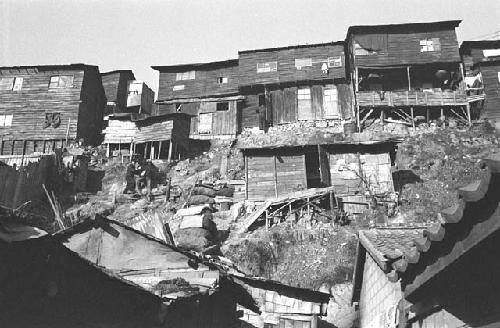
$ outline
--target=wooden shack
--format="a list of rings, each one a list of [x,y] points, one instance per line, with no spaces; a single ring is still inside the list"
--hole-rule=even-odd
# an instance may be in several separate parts
[[[499,121],[500,117],[500,79],[499,75],[500,69],[500,40],[486,40],[482,41],[464,41],[460,47],[460,51],[466,70],[467,93],[469,101],[475,110],[479,111],[481,118]]]
[[[388,229],[381,228],[360,232],[358,252],[354,278],[353,301],[359,303],[361,327],[385,326],[400,327],[497,327],[500,323],[500,284],[496,278],[500,271],[499,266],[492,260],[499,254],[498,245],[500,238],[500,162],[496,159],[487,159],[483,161],[487,168],[481,179],[459,189],[459,196],[455,204],[439,213],[437,222],[430,223],[423,229],[413,229],[413,233],[401,233],[402,228]]]
[[[320,292],[304,288],[300,288],[282,284],[278,282],[256,277],[249,277],[241,275],[230,275],[231,281],[245,290],[255,303],[255,307],[249,308],[242,306],[237,307],[244,313],[240,319],[241,325],[234,326],[240,328],[255,327],[286,327],[315,328],[319,327],[318,322],[319,317],[326,315],[326,309],[331,295]]]
[[[31,154],[35,152],[49,152],[68,143],[77,139],[82,139],[84,143],[92,145],[99,144],[102,127],[103,112],[105,104],[105,96],[98,67],[82,64],[63,65],[0,67],[0,155],[15,155]]]
[[[142,114],[128,113],[109,115],[107,122],[107,127],[103,130],[104,138],[103,144],[107,145],[107,153],[108,157],[121,154],[129,155],[135,153],[142,155],[144,158],[157,159],[167,159],[169,160],[181,157],[187,152],[189,145],[189,131],[191,118],[187,114],[181,113],[174,113],[155,116],[150,116]]]
[[[455,28],[461,23],[457,20],[436,22],[363,26],[350,26],[346,39],[349,56],[349,65],[355,91],[358,120],[359,124],[370,117],[379,117],[384,122],[396,120],[411,126],[421,121],[428,121],[443,116],[455,116],[466,121],[471,119],[463,80],[465,75],[460,56]]]
[[[238,59],[205,63],[165,66],[153,66],[152,68],[159,71],[159,85],[158,98],[156,102],[159,114],[180,112],[191,116],[190,139],[234,139],[239,132],[239,114],[242,98],[239,94],[238,87]]]
[[[135,80],[135,76],[132,70],[115,70],[113,71],[101,73],[102,83],[105,91],[107,104],[106,102],[105,116],[106,115],[117,113],[123,113],[127,112],[127,107],[128,87],[129,81]]]
[[[245,158],[246,198],[250,200],[259,201],[278,198],[293,192],[310,188],[319,188],[333,186],[335,194],[348,200],[350,196],[360,195],[363,199],[367,191],[374,194],[381,194],[394,191],[391,169],[392,163],[390,154],[394,152],[394,144],[390,142],[359,143],[348,141],[329,144],[307,144],[299,146],[282,146],[278,147],[268,146],[241,146]]]
[[[282,47],[243,51],[239,51],[239,85],[241,94],[246,97],[242,111],[242,128],[251,128],[258,127],[265,130],[270,126],[309,121],[315,122],[320,121],[333,123],[353,119],[353,93],[346,70],[346,62],[344,41],[328,43]]]

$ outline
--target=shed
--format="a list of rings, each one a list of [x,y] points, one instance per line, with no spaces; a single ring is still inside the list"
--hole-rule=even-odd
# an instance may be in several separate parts
[[[104,142],[107,146],[108,157],[115,153],[129,155],[134,152],[141,154],[144,158],[159,159],[168,159],[177,158],[187,151],[189,146],[189,138],[190,118],[187,114],[181,113],[174,113],[155,116],[151,116],[144,114],[127,113],[108,115],[108,126],[103,130],[104,138]]]
[[[67,144],[72,141],[82,139],[86,144],[95,145],[99,143],[102,126],[103,112],[106,100],[98,67],[82,64],[62,65],[26,66],[0,67],[0,155],[27,155],[37,152],[50,152]]]

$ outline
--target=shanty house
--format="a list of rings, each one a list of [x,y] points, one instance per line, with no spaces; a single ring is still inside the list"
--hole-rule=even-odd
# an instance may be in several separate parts
[[[470,102],[474,104],[474,108],[480,111],[482,118],[494,120],[500,120],[500,40],[486,40],[484,41],[464,41],[461,46],[460,50],[466,69],[467,92]]]
[[[242,128],[259,128],[265,130],[270,126],[275,126],[301,122],[315,122],[324,127],[337,124],[353,118],[353,94],[346,71],[346,61],[344,47],[344,42],[333,42],[328,43],[242,51],[239,52],[239,86],[241,94],[245,96],[245,100],[242,112]]]
[[[152,110],[152,106],[154,102],[154,93],[144,82],[136,80],[134,73],[130,70],[116,70],[114,71],[106,72],[101,74],[104,89],[106,94],[107,102],[105,113],[107,115],[118,113],[140,113],[153,114]]]
[[[423,229],[376,229],[360,232],[354,279],[353,302],[358,302],[361,327],[386,326],[401,327],[497,327],[500,322],[500,284],[496,278],[500,271],[498,265],[489,259],[498,256],[500,196],[500,161],[496,158],[482,161],[489,169],[482,174],[482,179],[459,189],[460,197],[455,204],[440,213],[436,222]]]
[[[459,20],[438,22],[363,26],[353,26],[349,27],[346,39],[349,54],[350,70],[355,90],[358,124],[371,117],[378,117],[383,122],[397,121],[412,126],[418,120],[429,121],[445,115],[455,115],[464,120],[470,120],[464,81],[464,71],[460,56],[455,28],[459,25]]]
[[[179,249],[160,240],[133,229],[118,222],[101,217],[84,221],[55,235],[67,248],[84,258],[91,263],[104,268],[110,272],[129,282],[139,286],[172,303],[172,312],[167,308],[167,318],[171,318],[173,322],[165,321],[164,327],[230,327],[236,320],[236,299],[233,294],[232,290],[218,270],[206,265],[194,254]]]
[[[184,113],[191,116],[190,139],[233,139],[239,132],[239,114],[242,98],[239,94],[238,87],[238,59],[206,63],[165,66],[153,66],[152,68],[159,71],[159,85],[158,98],[156,102],[159,114],[174,113]]]
[[[82,64],[65,65],[28,66],[0,67],[0,155],[18,155],[31,154],[35,152],[49,152],[74,140],[81,139],[87,144],[96,144],[100,142],[99,138],[102,128],[103,112],[105,104],[105,96],[98,67]]]
[[[392,164],[391,155],[394,151],[394,143],[390,140],[358,140],[347,138],[340,134],[321,140],[311,140],[306,142],[289,139],[283,144],[262,144],[251,138],[246,143],[243,138],[238,145],[243,152],[245,159],[245,173],[247,184],[246,192],[247,199],[260,201],[268,199],[278,198],[294,191],[333,186],[336,195],[346,197],[358,195],[364,197],[365,193],[381,194],[394,191],[391,169]]]
[[[249,277],[242,275],[231,275],[231,281],[244,290],[250,295],[255,303],[255,308],[251,309],[245,307],[239,306],[244,315],[240,318],[241,326],[234,326],[244,328],[251,327],[276,328],[280,327],[307,328],[318,328],[318,320],[320,316],[325,316],[330,296],[331,295],[309,289],[294,287],[282,284],[278,282],[254,277]]]
[[[119,113],[108,116],[107,127],[103,130],[104,138],[103,144],[107,145],[107,152],[108,156],[136,153],[141,154],[144,158],[157,159],[166,159],[171,160],[179,157],[186,152],[189,146],[189,130],[191,117],[185,113],[174,113],[155,116],[150,116],[142,114],[130,113]]]

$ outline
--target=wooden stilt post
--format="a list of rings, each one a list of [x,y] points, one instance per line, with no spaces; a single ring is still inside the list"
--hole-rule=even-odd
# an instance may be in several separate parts
[[[274,181],[275,197],[278,198],[278,192],[277,175],[277,168],[276,159],[276,155],[274,155],[273,158],[274,168],[273,166],[274,177]]]
[[[162,146],[162,141],[159,141],[159,146],[158,150],[157,159],[160,159],[161,150]]]
[[[106,145],[107,149],[106,147],[106,155],[108,159],[110,156],[110,145],[108,142]]]
[[[356,116],[358,132],[362,132],[360,130],[360,110],[358,100],[357,102],[358,96],[359,87],[358,84],[358,67],[356,67],[355,70],[355,83],[354,87],[356,106]]]
[[[416,130],[415,125],[414,110],[414,109],[412,106],[410,109],[412,122],[412,126],[414,131]]]
[[[430,121],[430,109],[428,106],[426,109],[426,120],[428,124]]]
[[[442,106],[440,109],[440,118],[443,119],[444,117],[444,109]]]
[[[466,108],[467,114],[467,118],[469,126],[473,125],[472,124],[471,118],[470,105],[471,104],[467,103]]]
[[[172,140],[170,140],[169,145],[168,158],[168,162],[171,162],[172,154],[173,143]]]

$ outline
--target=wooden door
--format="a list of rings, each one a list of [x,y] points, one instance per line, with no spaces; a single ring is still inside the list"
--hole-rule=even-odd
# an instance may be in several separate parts
[[[315,116],[313,111],[311,97],[311,88],[307,87],[300,87],[297,91],[298,118],[298,120],[314,120]]]
[[[329,154],[326,150],[324,146],[318,145],[318,150],[319,162],[320,172],[321,184],[324,186],[330,186],[331,184],[330,175]]]

